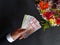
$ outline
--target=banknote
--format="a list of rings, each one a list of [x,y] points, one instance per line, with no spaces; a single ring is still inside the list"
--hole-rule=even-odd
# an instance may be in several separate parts
[[[25,16],[24,16],[21,28],[24,29],[29,29],[27,30],[31,29],[36,31],[37,30],[41,28],[40,22],[34,17],[30,15],[26,15],[25,13]]]
[[[23,19],[22,26],[21,27],[22,29],[26,29],[27,31],[27,32],[23,34],[25,38],[26,38],[35,32],[39,29],[41,28],[40,22],[34,17],[30,15],[25,15]]]

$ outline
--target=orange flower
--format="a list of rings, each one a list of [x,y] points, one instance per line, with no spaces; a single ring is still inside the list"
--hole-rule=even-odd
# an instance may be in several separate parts
[[[46,3],[42,1],[39,2],[40,8],[41,9],[43,10],[49,8],[49,5],[47,1]]]

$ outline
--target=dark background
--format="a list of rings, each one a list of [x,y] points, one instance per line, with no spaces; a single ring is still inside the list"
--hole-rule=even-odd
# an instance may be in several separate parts
[[[14,29],[21,27],[21,22],[22,24],[23,17],[25,13],[32,15],[38,19],[39,21],[40,19],[39,14],[34,5],[35,5],[33,0],[0,0],[0,38],[2,38],[5,36],[5,34],[9,34],[9,33],[14,31]],[[21,40],[17,40],[11,44],[9,43],[5,43],[3,39],[2,39],[3,41],[3,45],[60,45],[60,27],[52,27],[50,28],[45,31],[42,29],[42,28],[37,31],[33,34],[28,37],[27,39]],[[0,39],[0,44],[2,42]],[[24,4],[25,4],[25,5],[24,6]],[[27,10],[26,11],[26,9],[27,9]],[[26,12],[23,12],[24,11]],[[22,12],[24,13],[21,13]]]

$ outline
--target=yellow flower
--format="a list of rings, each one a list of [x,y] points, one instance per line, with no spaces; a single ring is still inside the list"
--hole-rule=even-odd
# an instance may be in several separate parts
[[[51,18],[49,21],[51,26],[56,26],[56,24],[55,19]]]
[[[45,10],[41,10],[40,11],[42,14],[47,11]]]

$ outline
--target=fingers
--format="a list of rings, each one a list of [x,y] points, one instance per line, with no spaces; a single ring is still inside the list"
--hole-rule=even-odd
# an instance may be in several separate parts
[[[19,40],[27,38],[28,36],[32,34],[34,30],[30,30],[22,29],[17,29],[16,31],[11,34],[13,39],[15,40],[19,38]]]
[[[19,38],[19,40],[24,39],[26,38],[34,32],[34,30],[28,30],[22,34]]]
[[[27,38],[29,34],[27,32],[29,31],[27,30],[24,32],[23,32],[19,38],[19,40]]]
[[[23,32],[27,29],[21,29],[21,28],[16,31],[19,33]]]
[[[28,31],[26,30],[22,30],[24,31],[19,31],[19,35],[22,35]]]
[[[24,29],[17,29],[15,32],[11,33],[12,38],[15,40],[19,38],[22,34],[26,32],[26,30]]]
[[[19,40],[27,38],[29,35],[30,34],[25,33],[19,37]]]
[[[21,35],[19,38],[19,40],[24,39],[24,35]]]

